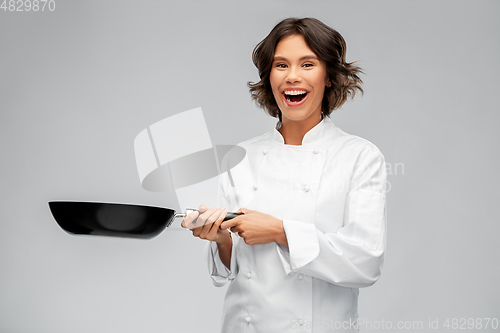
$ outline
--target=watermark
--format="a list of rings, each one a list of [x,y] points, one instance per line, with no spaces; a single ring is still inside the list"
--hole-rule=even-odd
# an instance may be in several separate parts
[[[425,326],[423,321],[419,320],[415,321],[395,321],[380,319],[382,320],[370,320],[365,318],[351,319],[345,321],[341,321],[330,319],[324,318],[321,323],[321,328],[328,330],[373,330],[371,329],[380,330],[391,330],[395,329],[400,330],[423,330]]]
[[[55,0],[3,0],[0,6],[0,10],[3,10],[5,12],[32,12],[55,11],[56,5]]]
[[[386,163],[388,162],[385,163],[386,171],[387,175],[404,175],[405,170],[404,167],[404,163],[400,162],[392,163]]]
[[[320,326],[323,330],[341,331],[368,330],[395,330],[399,331],[406,330],[434,330],[438,331],[469,330],[496,330],[500,327],[498,318],[485,318],[429,318],[426,320],[398,320],[400,321],[382,319],[378,320],[372,320],[365,318],[350,319],[341,321],[329,318],[324,318],[318,323],[306,320],[294,319],[291,322],[291,328],[311,328],[316,325]]]
[[[405,173],[405,166],[403,162],[387,163],[386,161],[385,165],[387,177],[387,179],[385,183],[385,189],[387,193],[391,191],[392,187],[392,185],[389,179],[390,178],[392,178],[392,176],[403,176]]]
[[[274,190],[283,193],[303,189],[306,185],[310,188],[315,188],[321,186],[326,192],[336,194],[345,193],[355,188],[361,188],[374,191],[385,192],[390,192],[392,188],[391,181],[393,177],[405,175],[405,166],[403,162],[387,163],[380,165],[368,165],[361,163],[351,163],[339,161],[334,161],[324,165],[318,162],[312,162],[308,160],[291,162],[285,159],[279,159],[275,168],[272,172],[273,177],[267,180]]]

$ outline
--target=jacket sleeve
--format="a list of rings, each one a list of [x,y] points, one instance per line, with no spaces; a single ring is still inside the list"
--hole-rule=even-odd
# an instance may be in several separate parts
[[[217,243],[210,241],[208,242],[205,249],[207,260],[209,273],[215,286],[220,287],[225,285],[229,281],[234,279],[238,270],[236,258],[236,250],[239,236],[230,232],[232,240],[232,247],[230,269],[227,269],[221,260],[218,252]],[[219,180],[217,207],[221,207],[222,206],[229,210],[232,207],[231,202],[231,187],[228,187],[229,183],[227,171],[220,175]]]
[[[370,286],[380,277],[384,257],[386,238],[386,167],[384,158],[378,149],[372,149],[367,153],[361,154],[352,175],[350,186],[347,194],[343,227],[336,232],[324,233],[316,228],[314,224],[291,220],[283,220],[284,227],[289,247],[278,246],[278,252],[286,273],[299,272],[340,286],[355,288]]]

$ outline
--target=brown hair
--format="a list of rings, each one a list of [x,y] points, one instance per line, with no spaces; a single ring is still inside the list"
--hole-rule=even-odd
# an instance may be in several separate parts
[[[340,33],[314,18],[287,18],[276,25],[265,39],[256,46],[252,54],[252,59],[259,72],[260,81],[256,83],[248,82],[252,99],[272,116],[281,118],[281,113],[273,95],[269,79],[276,47],[280,40],[290,35],[302,35],[309,48],[322,60],[326,62],[326,74],[332,86],[325,88],[322,104],[322,116],[329,116],[332,111],[342,106],[349,97],[353,98],[357,91],[364,92],[361,87],[362,81],[358,75],[363,70],[352,63],[346,63],[346,43]]]

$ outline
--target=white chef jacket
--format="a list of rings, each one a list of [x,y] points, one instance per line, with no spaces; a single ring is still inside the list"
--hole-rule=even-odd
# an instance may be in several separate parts
[[[229,271],[221,262],[215,241],[207,243],[207,252],[209,271],[215,285],[220,287],[230,281],[225,298],[221,332],[233,333],[240,332],[358,332],[356,324],[359,288],[372,285],[381,275],[386,239],[386,169],[384,157],[376,146],[367,140],[343,132],[326,116],[321,122],[305,134],[301,145],[287,145],[277,129],[239,144],[247,151],[243,161],[220,177],[218,204],[233,212],[242,207],[271,215],[282,220],[288,243],[288,249],[274,242],[260,245],[248,245],[237,234],[231,233],[233,244]],[[223,162],[227,167],[235,157],[229,152]]]

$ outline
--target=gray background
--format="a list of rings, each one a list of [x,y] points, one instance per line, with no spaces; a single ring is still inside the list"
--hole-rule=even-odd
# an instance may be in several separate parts
[[[388,248],[382,279],[360,293],[360,316],[372,321],[422,321],[427,332],[429,320],[439,320],[440,329],[447,318],[500,318],[498,246],[498,144],[500,140],[497,103],[500,69],[500,1],[174,1],[56,1],[55,12],[0,12],[0,121],[1,182],[0,237],[0,332],[217,332],[219,325],[225,288],[212,287],[202,254],[204,242],[193,238],[188,232],[167,231],[151,241],[70,236],[60,229],[49,214],[48,200],[90,200],[176,206],[174,196],[141,189],[133,153],[133,137],[147,126],[172,114],[202,106],[214,144],[234,144],[270,130],[276,122],[252,103],[245,83],[259,78],[250,58],[253,48],[279,20],[291,16],[314,16],[338,30],[348,42],[348,61],[358,60],[365,71],[365,95],[345,105],[332,118],[344,131],[364,137],[380,147],[390,168],[388,203]]]

